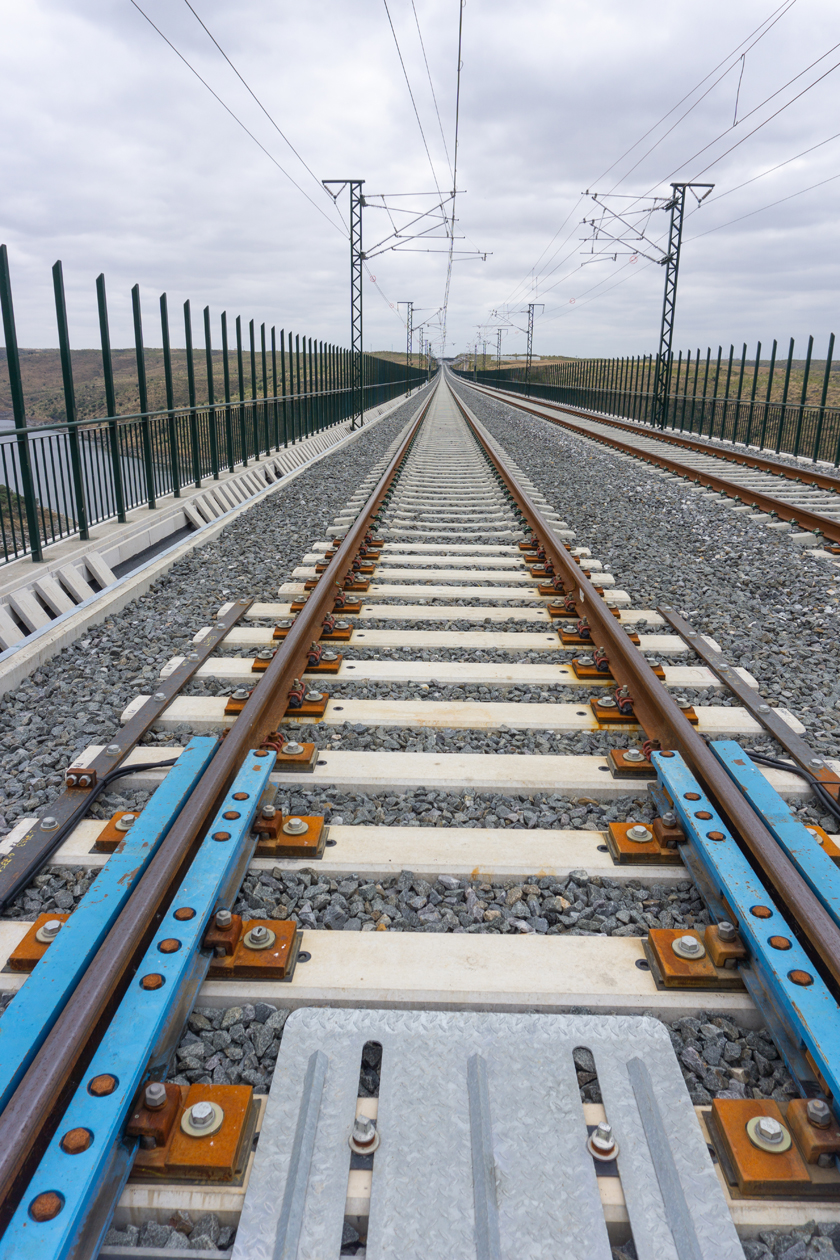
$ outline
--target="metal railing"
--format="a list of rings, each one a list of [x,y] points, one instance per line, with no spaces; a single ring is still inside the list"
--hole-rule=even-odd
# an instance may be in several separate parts
[[[812,384],[813,340],[810,336],[805,360],[798,364],[793,358],[794,343],[791,339],[786,363],[777,365],[775,341],[769,359],[761,360],[761,342],[753,359],[748,361],[746,344],[738,361],[731,346],[727,362],[719,346],[716,359],[709,347],[705,356],[680,353],[668,366],[669,388],[664,427],[699,436],[840,465],[840,407],[828,404],[835,336],[831,333],[821,379]],[[652,423],[655,355],[624,358],[579,360],[532,366],[529,380],[525,367],[506,366],[500,370],[459,370],[458,375],[493,387],[648,424]]]
[[[189,404],[176,405],[166,294],[160,300],[166,407],[150,408],[139,289],[132,289],[138,412],[118,415],[103,276],[97,280],[106,415],[78,420],[61,263],[53,269],[66,420],[33,426],[27,420],[6,247],[0,245],[0,288],[13,426],[0,431],[0,539],[3,563],[27,555],[41,561],[45,546],[75,534],[87,539],[91,526],[113,518],[123,523],[129,510],[142,506],[157,507],[158,500],[240,467],[354,416],[350,351],[271,327],[269,345],[263,323],[257,350],[254,322],[249,321],[250,347],[243,348],[241,319],[236,319],[235,372],[238,397],[234,397],[226,314],[221,316],[223,401],[215,401],[214,368],[219,362],[211,347],[209,308],[204,308],[207,401],[198,402],[189,303],[184,306]],[[426,382],[427,367],[415,367],[366,354],[361,357],[364,409],[371,409]]]

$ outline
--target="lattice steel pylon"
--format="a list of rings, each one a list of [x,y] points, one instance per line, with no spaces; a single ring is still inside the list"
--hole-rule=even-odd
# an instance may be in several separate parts
[[[530,396],[531,384],[531,374],[533,351],[534,312],[536,306],[543,306],[543,304],[535,303],[529,303],[527,309],[528,318],[527,333],[526,367],[525,382],[525,390],[526,396]]]
[[[667,250],[660,262],[665,268],[665,281],[659,347],[655,365],[652,418],[654,426],[664,428],[666,424],[672,365],[672,343],[675,314],[682,231],[687,183],[672,183],[673,196],[664,208],[670,210],[670,217]]]
[[[364,180],[345,179],[341,180],[322,180],[323,185],[335,201],[345,187],[349,187],[350,193],[351,308],[351,381],[352,403],[351,431],[362,426],[364,414],[363,346],[363,294],[362,275],[365,256],[362,246],[362,210],[365,204],[362,188]],[[336,186],[336,192],[332,191],[330,186]]]
[[[413,350],[413,301],[401,301],[396,305],[405,305],[407,309],[406,312],[406,355],[407,387],[410,395],[410,388],[408,385],[408,381],[411,365],[411,358]]]

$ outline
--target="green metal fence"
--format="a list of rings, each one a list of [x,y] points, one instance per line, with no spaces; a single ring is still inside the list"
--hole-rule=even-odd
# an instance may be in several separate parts
[[[840,395],[840,379],[833,366],[835,335],[831,333],[825,359],[817,363],[813,357],[814,337],[809,337],[805,360],[794,360],[794,342],[791,338],[786,359],[780,361],[775,340],[769,357],[762,359],[760,341],[752,358],[748,359],[746,342],[739,357],[732,345],[727,356],[720,345],[716,351],[679,353],[669,365],[670,386],[664,428],[805,458],[840,465],[840,406],[834,405],[830,394]],[[506,366],[498,370],[460,370],[459,376],[505,390],[550,400],[603,415],[618,416],[650,425],[653,413],[653,386],[656,364],[655,355],[623,358],[572,360],[532,366],[529,380],[524,366]]]
[[[87,539],[91,525],[110,519],[125,521],[128,510],[145,505],[153,509],[160,498],[231,471],[353,416],[352,367],[349,350],[289,332],[260,325],[258,346],[254,320],[249,321],[247,345],[243,345],[242,319],[236,317],[232,347],[226,312],[221,315],[221,356],[212,350],[210,308],[203,308],[205,388],[197,385],[190,302],[184,304],[187,403],[176,402],[175,364],[181,356],[171,349],[167,295],[160,297],[164,407],[150,407],[147,366],[161,352],[145,350],[139,285],[132,290],[137,411],[118,415],[104,276],[96,281],[105,415],[79,419],[60,261],[53,270],[65,420],[32,426],[27,417],[6,246],[0,246],[0,292],[13,423],[0,431],[0,539],[4,563],[25,555],[41,561],[45,546],[73,534]],[[368,410],[427,381],[427,369],[365,355],[362,364],[364,407]],[[221,358],[221,382],[215,379]]]

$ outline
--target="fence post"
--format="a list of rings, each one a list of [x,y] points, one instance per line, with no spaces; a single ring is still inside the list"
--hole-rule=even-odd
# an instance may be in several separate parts
[[[826,363],[821,394],[821,398],[813,451],[813,462],[817,462],[819,449],[822,433],[833,355],[835,339],[835,334],[831,333],[829,340]]]
[[[196,396],[194,366],[190,303],[189,299],[184,302],[184,314],[189,405],[190,410],[189,421],[190,440],[192,449],[191,458],[194,484],[197,489],[201,489],[201,474],[196,407]]]
[[[779,454],[782,439],[783,427],[786,422],[787,414],[787,403],[792,365],[794,346],[794,338],[791,337],[786,365],[783,393],[781,408],[781,417],[777,437],[775,453]]]
[[[262,407],[265,437],[265,452],[267,456],[270,452],[271,444],[269,430],[267,396],[267,360],[266,327],[264,321],[261,325],[261,345],[262,367],[263,400]]]
[[[160,298],[160,306],[165,386],[167,403],[171,477],[174,497],[181,497],[180,455],[178,444],[177,429],[174,411],[174,396],[167,295],[163,293]]]
[[[280,359],[281,373],[282,407],[283,443],[285,449],[288,445],[287,389],[286,362],[286,349],[285,330],[281,328],[280,341]]]
[[[777,351],[777,340],[774,339],[772,347],[763,417],[759,440],[759,450],[764,449],[765,438],[771,400],[773,378]]]
[[[229,471],[233,473],[235,466],[233,442],[230,377],[228,336],[226,312],[224,310],[221,315],[222,350],[225,403],[225,433]]]
[[[273,401],[272,405],[274,434],[274,450],[279,452],[278,404],[277,373],[276,342],[276,330],[274,325],[271,330],[272,372],[272,397]]]
[[[27,430],[27,425],[9,269],[7,247],[3,243],[0,247],[0,303],[2,314],[15,428],[19,431],[16,436],[18,458],[21,474],[26,522],[30,551],[34,562],[43,561],[43,549],[35,495],[27,433],[19,430]],[[13,523],[11,497],[9,501],[10,519]]]
[[[747,343],[743,343],[742,354],[739,371],[738,389],[737,393],[735,414],[731,441],[736,442],[740,423],[740,410],[746,359],[747,347]]]
[[[300,397],[301,391],[301,371],[300,348],[300,336],[296,333],[295,338],[295,438],[296,442],[301,436],[301,423],[302,417]]]
[[[156,507],[154,476],[146,378],[139,285],[135,284],[131,291],[135,344],[135,349],[140,407],[147,496],[147,500],[150,510]]]
[[[204,322],[205,350],[208,394],[209,416],[209,433],[212,476],[215,480],[219,480],[219,466],[214,381],[213,368],[210,314],[209,306],[205,306],[203,313]]]
[[[760,340],[757,345],[755,365],[752,385],[751,390],[746,443],[747,447],[751,444],[751,440],[756,391],[757,387],[761,348]]]
[[[254,321],[252,318],[249,322],[249,339],[251,382],[251,409],[253,432],[255,460],[259,461],[260,455],[260,446],[258,416],[256,364],[255,335],[255,328]]]
[[[798,457],[800,449],[800,443],[804,412],[809,381],[813,344],[814,339],[812,334],[808,342],[800,403],[798,410],[794,446],[794,456]]]
[[[96,284],[101,346],[107,410],[109,421],[108,427],[115,500],[118,522],[125,523],[126,518],[123,481],[116,418],[116,404],[104,273],[97,277]]]
[[[69,446],[77,523],[80,540],[89,539],[88,517],[85,498],[78,430],[76,420],[76,407],[70,350],[62,265],[59,259],[52,268],[65,404],[68,427]]]
[[[241,447],[240,454],[243,467],[248,467],[248,457],[246,436],[245,413],[244,378],[241,326],[241,316],[236,316],[237,365],[239,400],[239,422]]]

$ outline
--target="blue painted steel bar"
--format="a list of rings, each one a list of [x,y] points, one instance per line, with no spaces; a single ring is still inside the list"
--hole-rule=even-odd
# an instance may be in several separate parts
[[[779,1010],[795,1043],[805,1045],[835,1098],[840,1097],[840,1009],[782,915],[705,793],[679,754],[654,752],[651,757],[662,787],[668,792],[685,834],[717,896],[726,903],[749,954],[750,962]],[[757,917],[752,911],[758,907],[767,908],[770,917]],[[797,975],[807,983],[798,983],[790,976]],[[724,835],[722,840],[711,839],[715,835]],[[696,815],[707,814],[701,821]]]
[[[789,807],[736,741],[712,741],[709,746],[714,754],[740,789],[752,808],[760,815],[766,826],[797,867],[815,894],[835,920],[840,924],[840,870],[820,846],[816,837],[791,815]]]
[[[0,1243],[0,1260],[63,1260],[64,1256],[96,1256],[131,1167],[138,1142],[123,1135],[126,1121],[140,1088],[150,1079],[161,1079],[211,960],[211,952],[200,947],[214,911],[231,906],[257,841],[250,828],[277,756],[263,750],[250,753],[225,798],[183,882],[176,893],[138,969]],[[59,1195],[62,1207],[51,1220],[35,1221],[29,1210],[34,1200],[43,1193]],[[88,1149],[69,1155],[61,1149],[62,1137],[71,1129],[87,1129],[91,1138]],[[111,1093],[96,1097],[87,1089],[94,1077],[112,1075],[118,1083]],[[142,988],[142,978],[151,975],[163,977],[159,988]],[[161,941],[176,939],[180,946],[175,952],[161,952]],[[175,919],[175,910],[188,907],[195,911],[191,919]]]
[[[123,849],[114,852],[41,960],[11,1002],[0,1024],[0,1108],[1,1112],[63,1009],[67,1000],[122,909],[136,883],[169,830],[219,745],[215,737],[196,737],[189,743],[126,835]]]

